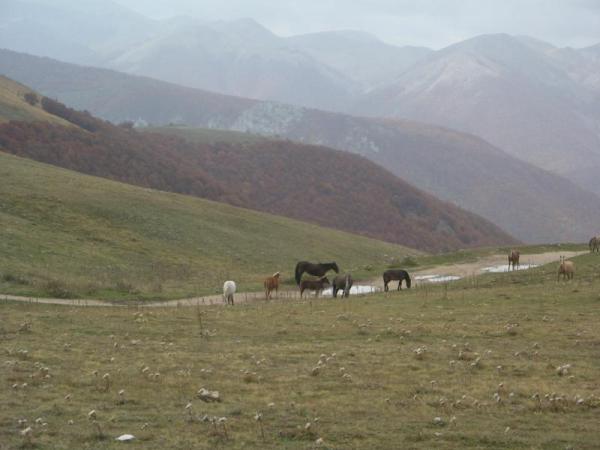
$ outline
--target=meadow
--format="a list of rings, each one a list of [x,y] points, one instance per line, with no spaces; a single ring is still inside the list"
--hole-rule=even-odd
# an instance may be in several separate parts
[[[285,281],[292,280],[295,263],[300,259],[328,261],[334,257],[340,267],[363,277],[379,274],[384,267],[409,255],[418,256],[421,252],[396,245],[289,219],[192,197],[137,187],[61,169],[0,152],[0,293],[65,298],[93,298],[109,300],[162,300],[220,293],[224,279],[235,279],[241,290],[261,290],[264,278],[280,270]]]
[[[258,302],[233,306],[165,308],[122,307],[74,307],[4,302],[0,308],[0,448],[79,448],[110,449],[124,446],[114,438],[128,432],[135,436],[131,448],[287,448],[376,449],[380,448],[449,449],[461,448],[586,449],[598,448],[600,415],[599,357],[600,339],[600,256],[587,254],[576,258],[577,274],[574,282],[556,282],[556,263],[520,273],[489,274],[456,283],[346,299]],[[202,389],[219,392],[218,402],[211,399]]]

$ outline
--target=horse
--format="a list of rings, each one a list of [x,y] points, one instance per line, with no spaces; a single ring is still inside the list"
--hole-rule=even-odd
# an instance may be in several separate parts
[[[277,296],[278,294],[279,280],[280,276],[280,272],[276,272],[273,276],[269,277],[264,280],[265,296],[268,301],[271,297],[271,293],[274,289],[275,291]]]
[[[517,269],[517,271],[520,267],[520,261],[519,263],[520,256],[520,252],[516,250],[512,249],[508,256],[508,267],[510,271],[511,269],[511,263],[512,265],[512,270],[515,270],[515,265]]]
[[[598,252],[600,252],[600,236],[595,236],[591,238],[589,242],[589,248],[591,253]]]
[[[560,275],[563,274],[563,282],[565,279],[572,280],[575,272],[575,265],[573,261],[565,261],[565,257],[561,255],[560,260],[560,264],[558,269],[558,273],[557,282],[560,281]]]
[[[302,280],[299,285],[301,299],[305,290],[310,290],[315,291],[315,297],[318,297],[319,294],[325,287],[331,284],[325,275],[317,280]]]
[[[401,290],[402,281],[405,280],[407,288],[411,288],[411,279],[409,275],[405,270],[398,269],[396,270],[388,270],[383,273],[384,289],[385,293],[389,290],[388,283],[393,280],[397,280],[399,281],[397,290]]]
[[[316,264],[305,261],[301,261],[297,263],[295,270],[295,278],[297,285],[300,285],[301,278],[303,273],[307,273],[310,275],[318,277],[323,277],[328,271],[333,270],[337,273],[339,273],[339,269],[336,262],[324,263],[318,263]]]
[[[343,290],[342,297],[349,297],[350,290],[353,284],[353,280],[351,274],[346,274],[341,276],[340,275],[336,276],[333,280],[332,287],[332,293],[334,298],[337,298],[337,294],[338,290]]]
[[[229,304],[233,305],[234,303],[234,295],[236,291],[236,283],[233,281],[229,280],[224,283],[223,288],[223,296],[225,304]]]

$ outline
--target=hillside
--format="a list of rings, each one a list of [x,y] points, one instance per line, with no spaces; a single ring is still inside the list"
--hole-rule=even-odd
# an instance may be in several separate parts
[[[11,120],[28,122],[39,121],[67,126],[69,122],[47,112],[40,105],[41,97],[29,88],[14,81],[0,75],[0,124]]]
[[[560,48],[531,37],[494,34],[476,36],[435,51],[426,48],[393,46],[359,30],[340,30],[285,37],[279,36],[250,18],[217,22],[180,17],[154,21],[114,3],[96,0],[74,3],[42,0],[5,0],[0,18],[0,45],[5,48],[151,77],[182,85],[233,95],[355,115],[418,121],[474,134],[521,161],[565,178],[600,197],[600,186],[596,175],[600,169],[600,61],[597,44],[586,48]],[[102,97],[92,111],[102,117],[123,116],[130,119],[153,117],[153,124],[179,123],[195,126],[229,128],[231,119],[209,118],[201,123],[192,119],[199,114],[186,98],[181,106],[168,104],[163,114],[149,112],[151,101],[138,89],[131,91],[143,97],[144,106],[117,105],[121,91],[113,86],[96,94]],[[73,85],[64,91],[44,92],[78,108],[87,108],[92,101],[87,90],[74,90]],[[266,118],[247,113],[238,130],[252,125],[252,132],[276,132]],[[306,114],[300,108],[278,108],[275,115],[284,115],[283,122]],[[441,186],[433,193],[463,205],[458,193]],[[309,142],[343,149],[348,143],[323,141],[317,135]],[[530,239],[535,230],[509,230],[523,239]],[[593,232],[588,225],[572,224],[568,228],[585,227],[586,233],[575,231],[569,238]],[[375,139],[361,132],[364,153]],[[7,71],[7,75],[43,91],[38,85]],[[562,239],[549,229],[541,239]],[[499,224],[497,216],[485,217]],[[486,213],[469,206],[474,213]],[[455,174],[468,179],[470,174]],[[336,140],[343,139],[344,129]],[[565,210],[563,216],[573,216]]]
[[[243,289],[260,289],[262,278],[280,270],[286,280],[292,278],[294,263],[300,259],[337,261],[342,270],[352,270],[367,277],[366,266],[374,273],[407,255],[420,253],[395,245],[279,217],[191,197],[136,187],[57,168],[0,152],[0,254],[0,285],[3,293],[11,292],[49,296],[80,296],[96,298],[174,298],[219,292],[225,279],[234,278]]]
[[[119,127],[65,107],[60,103],[44,98],[42,102],[47,110],[66,118],[82,128],[56,126],[44,123],[11,122],[0,126],[0,150],[89,174],[162,190],[187,194],[285,216],[429,251],[434,251],[515,242],[512,238],[487,221],[450,204],[446,204],[413,187],[376,165],[357,156],[324,148],[278,140],[261,140],[254,144],[194,144],[178,138],[155,134],[141,134],[128,127]]]
[[[600,221],[600,198],[584,190],[567,180],[514,158],[478,137],[438,127],[398,120],[369,119],[220,95],[102,69],[87,68],[0,49],[0,71],[74,107],[88,110],[101,117],[116,122],[141,119],[152,124],[178,123],[196,127],[229,129],[266,135],[276,135],[311,144],[318,144],[362,155],[417,187],[488,219],[520,240],[530,242],[586,241],[597,232]]]

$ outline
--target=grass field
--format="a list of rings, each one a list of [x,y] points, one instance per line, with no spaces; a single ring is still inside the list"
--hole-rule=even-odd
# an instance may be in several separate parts
[[[6,303],[0,309],[0,383],[0,448],[17,448],[29,442],[36,448],[121,448],[115,437],[129,432],[137,437],[132,447],[155,449],[170,448],[322,448],[357,448],[598,449],[600,414],[600,294],[600,255],[586,255],[576,258],[577,272],[574,282],[556,283],[556,264],[518,273],[487,275],[450,285],[340,300],[259,303],[224,307],[143,309],[125,308],[84,308]],[[221,402],[205,403],[196,394],[202,388],[219,391]],[[28,426],[32,428],[28,438],[20,434]],[[95,409],[96,422],[87,416]],[[212,417],[227,419],[213,424]]]
[[[76,297],[106,299],[162,299],[188,297],[220,292],[224,279],[235,279],[241,290],[260,290],[265,277],[279,270],[284,280],[292,280],[295,263],[302,259],[327,261],[336,260],[342,270],[350,270],[358,276],[368,277],[395,261],[421,253],[403,247],[276,216],[237,208],[196,198],[145,189],[88,176],[0,153],[0,293],[57,297]]]
[[[27,103],[24,98],[25,94],[34,92],[32,90],[1,75],[0,76],[0,123],[11,120],[24,121],[42,121],[67,126],[71,126],[68,122],[58,117],[52,115],[43,110],[39,103],[41,96],[37,95],[38,102],[35,106]]]

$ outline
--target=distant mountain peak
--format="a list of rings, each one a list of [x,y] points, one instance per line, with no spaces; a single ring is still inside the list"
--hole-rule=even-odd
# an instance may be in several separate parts
[[[264,26],[252,18],[243,18],[230,21],[217,21],[209,24],[212,28],[218,30],[236,34],[243,37],[244,36],[254,39],[258,38],[277,39],[276,35]]]

